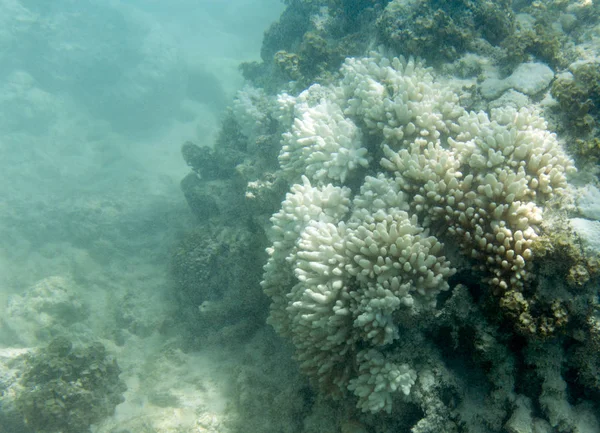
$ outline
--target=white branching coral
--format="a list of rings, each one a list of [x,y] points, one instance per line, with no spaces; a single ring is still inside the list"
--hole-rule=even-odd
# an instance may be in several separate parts
[[[367,394],[368,372],[374,370],[378,361],[370,360],[368,354],[378,352],[373,348],[388,346],[399,338],[398,318],[415,308],[432,309],[437,293],[448,289],[447,278],[455,272],[441,253],[444,246],[417,224],[417,218],[400,209],[402,193],[380,178],[369,178],[350,206],[348,202],[349,189],[331,186],[313,187],[304,176],[304,185],[295,184],[278,213],[273,216],[273,247],[268,250],[270,258],[265,268],[264,290],[272,299],[270,322],[280,333],[291,337],[302,369],[321,389],[334,396],[342,396],[349,390],[354,392],[362,409],[371,411],[392,410],[390,393],[398,389],[397,380],[405,381],[415,373],[394,357],[388,360],[379,380],[390,383],[384,386],[375,385]],[[380,209],[373,214],[365,207],[374,201]],[[408,393],[409,385],[403,382],[402,388]],[[348,388],[353,379],[357,379],[355,387]],[[373,349],[363,353],[365,347]]]
[[[268,248],[269,259],[266,265],[262,286],[265,292],[272,298],[271,315],[270,321],[279,332],[285,333],[287,329],[288,317],[285,311],[287,304],[287,292],[294,278],[294,272],[288,264],[295,261],[298,250],[297,242],[302,233],[310,223],[337,223],[349,210],[350,198],[350,190],[346,188],[335,187],[330,184],[323,187],[313,187],[308,179],[303,175],[303,184],[294,184],[282,204],[282,209],[271,218],[273,224],[270,237],[273,242],[272,247]]]
[[[374,56],[361,59],[346,59],[339,81],[327,87],[315,85],[293,100],[288,96],[279,98],[283,111],[294,114],[290,129],[284,136],[279,160],[284,175],[295,183],[273,219],[271,256],[265,268],[263,287],[272,300],[270,324],[293,341],[301,368],[322,391],[334,397],[352,393],[363,412],[391,411],[394,398],[408,395],[420,369],[412,355],[402,349],[403,330],[414,316],[433,314],[439,293],[448,289],[456,264],[450,263],[443,240],[458,245],[463,256],[485,275],[484,280],[498,293],[521,290],[528,280],[528,267],[533,257],[532,243],[539,234],[545,202],[566,186],[573,164],[537,112],[531,109],[494,109],[491,114],[466,112],[458,103],[456,92],[437,83],[432,73],[417,61]],[[344,183],[358,166],[368,173],[360,183],[357,170],[350,184],[362,183],[353,196]],[[370,163],[379,159],[379,166]]]
[[[244,88],[238,91],[234,100],[232,110],[236,120],[243,134],[253,143],[259,135],[267,133],[271,121],[270,117],[275,107],[279,105],[269,99],[263,90],[246,84]]]
[[[448,133],[454,120],[462,114],[456,94],[433,80],[433,75],[421,63],[412,59],[394,58],[390,61],[386,57],[378,56],[360,59],[348,58],[341,69],[342,78],[339,85],[326,87],[315,84],[294,99],[285,93],[278,98],[282,119],[286,119],[293,112],[292,129],[284,134],[279,160],[283,173],[294,183],[304,174],[313,182],[345,181],[350,172],[359,167],[367,167],[369,163],[363,129],[365,134],[372,135],[382,134],[386,141],[392,143],[406,143],[416,136],[431,136],[437,138],[444,133]]]
[[[343,76],[340,89],[336,94],[343,94],[345,99],[344,110],[347,115],[360,121],[369,133],[382,135],[387,142],[406,143],[416,136],[430,136],[436,138],[449,131],[453,121],[463,113],[458,103],[458,97],[452,89],[446,88],[435,81],[432,73],[419,62],[413,59],[395,58],[391,59],[375,54],[373,57],[347,59],[341,70]]]
[[[294,182],[301,175],[305,175],[313,181],[323,183],[331,181],[339,181],[344,182],[349,172],[360,166],[366,167],[368,163],[366,156],[367,150],[362,145],[362,132],[351,119],[345,117],[341,107],[333,100],[324,99],[315,104],[309,104],[308,100],[313,99],[312,93],[317,93],[321,91],[319,84],[307,89],[306,93],[298,98],[303,102],[298,102],[295,107],[297,114],[290,132],[283,134],[283,145],[279,156],[279,160],[283,173]]]
[[[412,289],[427,302],[432,301],[439,292],[448,288],[445,280],[450,274],[449,263],[436,255],[442,250],[442,244],[433,236],[426,236],[423,228],[418,225],[417,216],[409,217],[408,213],[394,208],[387,210],[380,209],[371,214],[365,209],[356,210],[348,223],[347,246],[353,261],[346,266],[347,272],[359,282],[373,283],[392,290],[403,297]]]
[[[357,357],[359,361],[359,375],[350,381],[348,388],[359,398],[358,407],[366,412],[378,412],[383,410],[390,414],[392,407],[392,400],[391,395],[399,390],[405,395],[408,395],[417,378],[417,373],[406,364],[399,364],[388,361],[384,355],[374,349],[358,352]]]
[[[538,227],[542,221],[544,202],[567,185],[566,175],[574,170],[573,163],[560,146],[555,135],[548,132],[544,120],[532,110],[524,108],[519,111],[509,108],[493,110],[490,117],[485,113],[464,113],[457,121],[457,133],[447,138],[445,145],[439,140],[419,138],[408,147],[395,151],[385,144],[381,165],[392,173],[404,192],[412,210],[419,216],[425,226],[446,229],[458,239],[463,251],[488,273],[488,280],[502,292],[510,288],[520,288],[527,277],[526,264],[532,257],[531,243],[538,235]]]

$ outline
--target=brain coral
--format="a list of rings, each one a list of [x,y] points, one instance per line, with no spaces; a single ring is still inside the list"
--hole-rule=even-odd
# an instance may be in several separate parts
[[[400,347],[407,318],[417,315],[435,315],[438,294],[449,289],[449,279],[462,264],[449,261],[462,254],[460,262],[470,264],[502,307],[528,284],[533,241],[542,234],[539,227],[544,215],[544,203],[565,187],[574,166],[540,116],[532,109],[496,109],[489,114],[468,112],[459,105],[457,91],[438,82],[430,71],[417,61],[374,54],[366,58],[348,58],[341,69],[340,80],[326,87],[315,84],[292,101],[287,94],[281,108],[293,117],[279,157],[283,174],[295,183],[272,220],[271,245],[262,286],[272,299],[270,323],[293,342],[302,369],[324,393],[336,397],[351,393],[357,398],[357,406],[365,412],[391,411],[395,393],[409,395],[420,369]]]

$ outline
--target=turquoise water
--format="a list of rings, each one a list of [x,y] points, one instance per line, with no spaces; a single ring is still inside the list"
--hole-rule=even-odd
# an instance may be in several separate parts
[[[540,1],[272,0],[76,1],[0,0],[0,433],[237,433],[391,433],[600,432],[600,302],[598,257],[600,253],[600,187],[598,183],[600,96],[600,7],[593,1]]]
[[[167,347],[180,331],[161,331],[161,325],[175,316],[168,264],[178,238],[196,225],[178,185],[188,169],[180,154],[181,143],[190,140],[212,146],[223,112],[243,83],[238,63],[258,59],[263,32],[284,7],[278,1],[250,2],[142,2],[3,1],[0,5],[2,20],[0,84],[1,223],[0,277],[2,384],[10,375],[4,362],[13,357],[13,349],[44,347],[56,336],[65,336],[77,346],[99,341],[118,360],[122,381],[127,384],[125,400],[113,416],[107,411],[94,420],[106,422],[101,431],[194,431],[197,417],[223,413],[225,406],[218,365],[201,353],[184,354],[179,347],[172,349],[189,367],[175,374]],[[13,433],[56,428],[48,418],[28,429],[4,398],[0,408],[0,432]]]

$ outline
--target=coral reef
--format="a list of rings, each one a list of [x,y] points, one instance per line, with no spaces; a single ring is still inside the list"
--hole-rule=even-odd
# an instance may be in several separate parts
[[[115,360],[107,354],[103,345],[97,342],[86,347],[74,348],[66,338],[59,337],[51,342],[47,347],[28,355],[25,368],[20,381],[22,387],[16,394],[16,408],[24,417],[26,425],[38,432],[56,433],[54,432],[75,433],[88,432],[90,427],[113,413],[115,407],[124,400],[122,395],[126,388],[124,383],[119,378],[120,370]]]
[[[293,93],[298,93],[315,82],[326,83],[332,80],[336,70],[346,57],[363,55],[375,45],[380,45],[397,54],[417,56],[426,60],[430,65],[444,65],[471,53],[483,55],[507,75],[521,63],[536,60],[545,62],[554,69],[563,68],[577,57],[565,32],[571,32],[573,37],[581,37],[581,31],[572,24],[579,20],[593,24],[597,14],[594,8],[565,2],[535,2],[530,5],[515,5],[509,0],[499,2],[463,0],[451,3],[428,0],[372,0],[333,0],[311,1],[290,1],[279,21],[266,32],[261,53],[262,62],[242,63],[241,68],[247,80],[271,94],[284,90]]]
[[[419,62],[373,54],[369,57],[346,59],[339,80],[326,87],[315,84],[295,98],[280,96],[282,110],[292,116],[279,156],[281,175],[295,183],[271,221],[269,258],[261,285],[271,300],[270,324],[293,343],[300,367],[322,394],[335,398],[352,396],[358,409],[367,413],[388,413],[396,417],[391,425],[428,431],[448,414],[477,431],[499,431],[512,413],[512,426],[526,418],[532,400],[542,405],[546,422],[531,417],[531,424],[543,422],[565,429],[577,425],[574,416],[557,417],[555,405],[567,405],[567,394],[540,395],[533,389],[521,389],[515,381],[524,358],[545,372],[542,360],[528,355],[525,341],[539,341],[540,348],[566,353],[565,348],[574,343],[580,355],[584,346],[571,342],[576,334],[585,340],[594,338],[593,326],[581,325],[589,314],[594,268],[586,257],[576,253],[576,238],[568,230],[559,241],[554,227],[564,223],[557,211],[574,165],[537,111],[530,108],[497,108],[487,112],[468,112],[460,106],[454,88],[442,86],[432,73]],[[427,384],[436,381],[455,394],[465,379],[460,369],[439,370],[442,360],[459,356],[457,350],[438,345],[450,328],[457,345],[466,345],[492,396],[479,411],[452,408],[436,399],[439,392]],[[449,309],[460,292],[463,304],[482,320],[479,325]],[[555,274],[543,273],[570,248],[562,281]],[[579,411],[594,425],[593,408],[583,405],[572,410]],[[541,372],[536,380],[543,390],[550,377]],[[457,397],[466,406],[473,403],[470,396]],[[475,333],[477,341],[466,343],[468,333]],[[576,357],[566,356],[565,361],[575,366]],[[559,334],[561,342],[543,342]],[[584,386],[581,392],[595,392],[592,387]]]
[[[177,326],[188,347],[200,347],[212,343],[246,339],[265,323],[266,300],[260,293],[260,269],[266,258],[265,250],[267,241],[262,228],[276,208],[287,187],[283,179],[275,180],[271,173],[277,167],[276,150],[279,144],[279,106],[275,98],[268,96],[263,89],[248,85],[238,93],[226,117],[214,147],[200,146],[187,141],[182,147],[182,154],[192,171],[181,181],[181,187],[192,211],[197,218],[198,227],[182,237],[172,252],[170,267],[173,295],[177,302],[178,317]]]
[[[582,163],[596,163],[600,155],[600,129],[599,125],[600,109],[600,62],[590,62],[578,62],[571,65],[568,72],[562,73],[554,82],[552,86],[552,94],[559,102],[560,115],[563,121],[565,129],[575,138],[571,144],[570,149]]]
[[[181,188],[191,209],[200,221],[214,221],[222,218],[229,220],[236,218],[244,207],[244,203],[239,192],[245,187],[244,183],[235,178],[236,167],[243,162],[246,155],[247,138],[239,131],[239,127],[231,115],[225,122],[228,127],[223,127],[214,149],[207,146],[200,146],[187,141],[182,147],[182,153],[185,160],[192,170],[181,182]]]
[[[542,16],[532,22],[528,15],[517,20],[515,31],[504,40],[501,45],[505,50],[505,55],[504,59],[507,65],[517,65],[528,60],[530,55],[549,63],[552,67],[565,66],[566,62],[564,47],[564,39],[560,33],[554,30],[547,18]]]
[[[572,65],[571,72],[562,75],[553,83],[552,92],[559,102],[562,110],[573,122],[579,121],[581,123],[575,123],[576,128],[589,127],[589,119],[586,124],[586,116],[596,117],[600,109],[600,83],[599,85],[600,74],[599,70],[600,64],[596,62],[588,62]]]
[[[280,115],[277,101],[265,93],[263,89],[248,86],[238,92],[231,110],[227,113],[216,141],[213,147],[186,142],[182,147],[183,157],[192,170],[181,182],[181,187],[190,207],[201,223],[221,224],[237,226],[241,218],[246,223],[257,216],[256,208],[262,206],[260,213],[267,215],[276,210],[269,200],[258,200],[262,204],[257,206],[255,202],[247,200],[248,196],[257,197],[261,182],[269,182],[270,173],[277,168],[276,152],[279,146],[280,125],[278,119]],[[265,194],[281,197],[284,193],[274,186],[268,193],[264,188]],[[249,182],[255,182],[255,188],[248,188]],[[247,189],[254,189],[254,193],[245,194]]]
[[[381,40],[384,44],[400,53],[422,57],[431,62],[454,59],[466,51],[473,48],[478,38],[482,38],[495,45],[501,42],[511,34],[514,23],[514,15],[510,7],[511,1],[492,2],[488,1],[463,1],[450,3],[431,1],[414,1],[392,0],[378,19],[377,26]]]
[[[55,337],[68,335],[73,336],[84,337],[91,332],[88,326],[84,323],[89,313],[89,306],[83,302],[72,277],[58,276],[51,276],[40,281],[21,295],[15,294],[9,300],[5,316],[2,319],[1,336],[5,343],[29,347],[44,343]]]
[[[265,228],[270,246],[261,284],[271,303],[268,322],[291,345],[300,370],[313,386],[309,390],[292,374],[286,390],[267,379],[255,402],[248,395],[259,375],[253,358],[237,378],[238,401],[254,430],[372,432],[409,431],[413,433],[599,431],[598,298],[599,217],[574,206],[575,187],[567,181],[588,179],[595,163],[596,122],[594,61],[574,62],[567,73],[560,71],[578,55],[572,42],[583,35],[576,22],[594,23],[598,7],[565,1],[515,2],[464,1],[448,3],[434,1],[290,0],[282,17],[265,35],[261,62],[241,65],[251,85],[238,94],[232,113],[242,135],[247,138],[247,156],[235,171],[247,182],[245,206],[257,232]],[[275,410],[303,423],[255,422],[252,414],[270,394],[289,397],[289,405],[269,407],[269,419]],[[586,163],[580,175],[554,132],[572,129],[567,150]],[[419,56],[442,71],[439,75],[411,56]],[[383,44],[378,53],[364,54],[376,44]],[[548,95],[550,85],[558,104]],[[242,418],[234,428],[244,429]]]
[[[244,338],[264,323],[266,304],[259,292],[260,266],[265,260],[264,247],[265,241],[262,237],[240,227],[232,227],[219,230],[211,230],[206,226],[193,233],[189,233],[182,239],[173,252],[170,272],[173,279],[173,291],[178,305],[180,322],[187,324],[182,333],[188,343],[198,346],[208,341],[217,329],[223,332],[227,328],[235,328],[236,332],[231,331],[231,338]],[[249,255],[247,251],[257,251]]]
[[[279,106],[275,98],[268,96],[263,90],[249,85],[239,91],[231,109],[227,114],[214,147],[200,146],[187,141],[182,147],[182,154],[192,171],[181,181],[181,187],[192,211],[197,218],[198,227],[183,236],[172,252],[170,271],[173,293],[178,305],[179,325],[183,326],[181,333],[187,343],[193,347],[222,341],[226,333],[229,339],[244,339],[265,323],[266,300],[260,294],[260,269],[266,258],[264,251],[268,243],[262,229],[276,208],[287,186],[282,179],[275,180],[271,173],[277,166],[275,153],[279,143]]]
[[[295,92],[305,88],[314,82],[328,80],[337,69],[346,57],[364,52],[371,42],[369,35],[375,24],[375,18],[382,10],[388,0],[329,0],[315,1],[295,0],[290,2],[278,21],[266,31],[261,52],[262,62],[245,62],[240,67],[246,79],[256,86],[263,88],[272,94],[284,89]]]

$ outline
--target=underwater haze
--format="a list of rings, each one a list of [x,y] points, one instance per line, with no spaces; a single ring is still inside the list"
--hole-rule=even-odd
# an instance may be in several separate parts
[[[166,296],[169,258],[179,233],[190,228],[192,218],[178,185],[187,168],[180,155],[181,144],[189,139],[211,147],[225,109],[243,83],[239,62],[259,59],[262,34],[284,7],[278,0],[252,1],[60,1],[2,0],[0,4],[0,239],[0,356],[2,385],[10,375],[4,363],[15,349],[46,346],[54,337],[65,336],[77,346],[100,340],[113,355],[118,351],[121,380],[145,382],[136,378],[164,342],[156,340],[159,328],[172,303]],[[50,418],[24,425],[23,416],[15,417],[6,401],[0,404],[0,432],[9,433],[36,431],[68,431],[53,425]],[[148,397],[140,384],[127,383],[132,407],[117,411],[116,417],[146,419]],[[123,336],[117,344],[115,333],[131,325],[137,327],[136,343]],[[199,360],[188,373],[199,375],[206,361]],[[108,416],[112,410],[98,416],[94,423]],[[86,431],[74,421],[73,431]]]
[[[600,433],[600,2],[596,0],[226,0],[56,0],[0,0],[0,433]]]
[[[189,139],[212,146],[222,114],[243,82],[238,67],[240,61],[257,60],[263,31],[283,7],[278,1],[260,3],[243,1],[222,3],[214,1],[190,2],[132,2],[70,1],[46,2],[8,0],[1,3],[0,68],[1,80],[0,102],[2,217],[2,292],[11,291],[38,278],[60,272],[51,261],[72,261],[71,252],[60,250],[59,244],[89,253],[94,244],[115,242],[91,219],[102,218],[107,230],[143,230],[142,221],[173,213],[174,223],[181,220],[176,209],[181,200],[177,185],[185,170],[179,153],[180,144]],[[128,255],[140,248],[134,242],[151,243],[154,236],[165,236],[165,231],[157,229],[130,234],[129,239],[119,236]],[[55,244],[57,251],[41,253]],[[111,262],[111,253],[101,258]],[[123,219],[119,228],[117,212]]]

